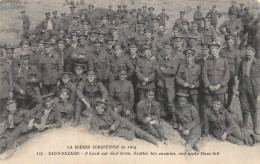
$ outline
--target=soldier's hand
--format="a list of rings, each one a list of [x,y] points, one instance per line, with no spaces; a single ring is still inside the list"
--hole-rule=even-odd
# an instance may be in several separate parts
[[[150,79],[148,78],[146,78],[144,79],[145,83],[149,82]]]
[[[186,130],[183,131],[183,135],[187,135],[185,136],[189,135],[190,131],[186,129]]]
[[[224,133],[221,137],[222,142],[223,141],[226,141],[227,133],[225,131]]]
[[[130,115],[130,111],[128,110],[126,110],[126,116]]]
[[[195,85],[193,84],[188,87],[192,89],[195,88]]]
[[[185,86],[183,87],[187,87],[191,86],[187,83],[182,84]]]
[[[57,81],[57,86],[59,89],[60,85],[60,81]]]
[[[86,101],[84,101],[85,104],[87,108],[90,108],[91,107],[89,103]]]
[[[150,122],[152,118],[150,117],[146,117],[145,122]]]
[[[19,90],[20,94],[25,95],[25,91],[21,89]]]
[[[115,125],[112,125],[109,130],[111,131],[115,131]]]
[[[146,82],[143,82],[142,85],[145,86],[146,84]]]
[[[209,86],[209,90],[212,92],[215,92],[215,87],[213,86]]]
[[[109,132],[109,130],[104,130],[103,133],[105,136],[108,136]]]
[[[31,130],[32,129],[34,125],[34,120],[36,119],[31,119],[28,124],[28,130]]]
[[[164,71],[165,68],[161,67],[160,66],[160,70]]]
[[[118,113],[118,108],[116,106],[114,109],[115,114],[116,113]]]
[[[42,88],[42,83],[40,83],[40,88]]]
[[[178,129],[180,132],[181,132],[183,128],[181,127],[183,126],[179,126]]]
[[[217,90],[221,88],[221,85],[219,84],[215,86],[215,90]]]
[[[10,92],[9,94],[9,98],[13,98],[13,92]]]

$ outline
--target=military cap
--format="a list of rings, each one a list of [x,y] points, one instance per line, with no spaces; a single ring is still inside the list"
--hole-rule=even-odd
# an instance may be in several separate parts
[[[57,11],[54,11],[51,13],[56,14],[57,14]]]
[[[75,31],[73,31],[69,34],[72,36],[78,36],[78,33]]]
[[[95,19],[95,24],[101,24],[101,20],[97,19],[96,21]]]
[[[154,95],[155,93],[155,89],[153,88],[147,88],[146,90],[146,94],[150,95]]]
[[[50,15],[50,12],[46,12],[45,15]]]
[[[111,26],[110,29],[110,31],[117,31],[119,29],[117,27],[113,26]]]
[[[236,1],[233,1],[231,2],[236,4]]]
[[[246,50],[252,50],[254,53],[256,51],[255,47],[251,45],[246,45]]]
[[[91,68],[87,70],[87,75],[96,75],[96,71],[93,69]]]
[[[240,6],[244,6],[246,4],[241,3]]]
[[[122,8],[122,5],[118,5],[118,8]]]
[[[113,49],[118,50],[116,49],[121,49],[121,44],[118,42],[116,42],[115,44],[114,42]]]
[[[197,6],[197,9],[201,9],[201,6]]]
[[[21,10],[21,13],[25,13],[24,9],[22,12]]]
[[[14,99],[8,99],[5,105],[6,106],[8,106],[12,104],[17,104],[16,100]]]
[[[78,19],[79,17],[79,15],[75,14],[73,17],[73,18]]]
[[[95,5],[91,4],[87,6],[93,8],[94,6]]]
[[[118,74],[127,74],[127,70],[125,66],[121,65],[123,66],[118,66]]]
[[[209,49],[209,45],[211,45],[206,43],[201,43],[202,50],[203,49]]]
[[[204,17],[203,19],[204,23],[206,21],[210,21],[210,18],[208,17]]]
[[[38,41],[37,40],[33,40],[32,42],[31,40],[31,46],[38,46]]]
[[[100,99],[96,99],[96,104],[99,105],[106,106],[104,105],[108,104],[107,100],[105,101],[104,101]]]
[[[154,10],[154,7],[149,7],[148,10],[151,11],[149,10]]]
[[[254,134],[252,134],[246,133],[245,136],[245,140],[246,144],[250,146],[254,146],[256,142],[256,136],[255,138]]]
[[[231,39],[234,40],[235,40],[235,36],[230,34],[228,35],[226,35],[225,38],[226,41]]]
[[[30,45],[29,41],[27,40],[23,40],[20,42],[20,46],[25,45]]]
[[[147,8],[147,6],[145,5],[141,8]]]
[[[173,30],[181,31],[181,29],[179,27],[175,26],[174,25]]]
[[[173,41],[179,41],[177,42],[183,41],[183,36],[176,36],[172,38],[175,40]]]
[[[53,46],[53,43],[48,41],[46,41],[45,43],[44,41],[44,45],[47,47]]]
[[[131,14],[131,12],[132,11],[128,10],[127,9],[126,14]]]
[[[54,93],[48,93],[50,94],[43,95],[42,98],[44,102],[46,102],[51,101],[54,97]]]
[[[45,40],[44,39],[40,39],[38,43],[39,44],[45,44]]]
[[[60,89],[59,92],[60,93],[67,92],[69,95],[71,92],[72,91],[68,88],[64,87]]]
[[[183,15],[185,14],[185,11],[180,11],[180,14]]]
[[[114,40],[110,37],[106,37],[105,40],[107,43],[110,42],[114,42]]]
[[[165,11],[167,9],[164,8],[161,10]]]
[[[189,95],[185,93],[178,92],[177,95],[179,96],[178,101],[183,101],[181,102],[187,101],[187,98]]]
[[[82,15],[86,16],[87,15],[83,12],[82,12],[78,15],[82,16]]]
[[[84,25],[90,25],[89,22],[85,21],[81,24]]]
[[[65,32],[66,34],[65,29],[59,29],[58,34],[65,34]]]
[[[216,8],[216,5],[211,6],[214,8]]]
[[[77,7],[73,5],[69,7],[71,8],[69,9],[75,9]]]
[[[29,73],[27,79],[37,78],[36,73]]]
[[[63,72],[61,76],[63,77],[66,76],[64,77],[69,77],[73,74],[70,72]]]
[[[138,11],[135,9],[130,10],[133,12],[134,12]]]
[[[82,10],[81,8],[81,13],[86,13],[87,11],[86,7],[85,9],[84,7]]]
[[[26,54],[27,55],[22,55],[22,60],[29,60],[30,59],[30,55]]]
[[[59,40],[58,39],[57,44],[61,44],[65,45],[67,43],[63,40]]]
[[[152,30],[150,29],[145,29],[144,32],[147,33],[152,33]]]
[[[123,7],[127,7],[127,5],[123,5]]]
[[[67,34],[63,37],[66,38],[71,39],[71,35],[69,34]]]
[[[64,13],[61,13],[61,16],[66,16],[68,14]]]
[[[130,40],[128,44],[129,48],[133,47],[137,47],[138,45],[137,41],[135,40]]]
[[[218,44],[210,44],[209,47],[210,49],[217,48],[217,49],[221,46]]]
[[[95,42],[94,43],[94,47],[101,47],[101,43],[97,41]]]
[[[191,42],[197,42],[195,41],[199,38],[192,36],[188,36],[188,41]]]
[[[85,69],[85,65],[80,63],[75,63],[75,70],[84,70]]]
[[[245,10],[249,10],[250,8],[248,6],[243,9]]]
[[[97,34],[97,31],[96,30],[92,30],[88,32],[89,35],[96,34]]]
[[[195,52],[193,49],[187,49],[182,52],[186,55],[190,54],[194,56]]]
[[[189,22],[185,21],[182,21],[182,25],[189,25]]]
[[[16,48],[12,47],[5,47],[5,50],[7,54],[11,54],[14,53],[14,49]]]
[[[151,45],[147,44],[143,45],[142,48],[143,52],[149,49],[150,50],[151,49]]]
[[[101,20],[107,20],[109,18],[106,16],[101,16]]]
[[[152,17],[152,22],[159,22],[159,18],[157,17]]]
[[[171,42],[168,40],[167,39],[164,43],[164,48],[167,49],[172,49],[172,45],[173,46]]]

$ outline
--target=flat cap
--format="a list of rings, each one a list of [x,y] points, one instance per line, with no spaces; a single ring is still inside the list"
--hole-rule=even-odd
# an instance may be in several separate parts
[[[50,94],[43,95],[42,98],[44,102],[51,101],[54,97],[54,93],[48,93]]]

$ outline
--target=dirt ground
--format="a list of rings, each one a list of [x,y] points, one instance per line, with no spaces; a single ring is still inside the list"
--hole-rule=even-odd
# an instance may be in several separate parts
[[[146,142],[136,139],[132,141],[128,141],[118,138],[105,137],[98,135],[92,135],[87,133],[84,125],[78,128],[64,127],[60,129],[48,131],[44,133],[33,136],[30,140],[19,147],[14,155],[11,159],[4,161],[0,161],[0,163],[21,163],[61,163],[58,161],[63,160],[63,163],[83,163],[83,161],[90,163],[107,163],[112,159],[117,163],[194,163],[203,163],[207,164],[214,163],[237,163],[260,164],[260,145],[253,147],[235,145],[218,141],[210,137],[200,142],[199,147],[201,152],[211,153],[220,151],[220,155],[194,155],[186,156],[177,154],[184,151],[184,143],[177,131],[173,130],[169,123],[163,122],[165,132],[168,139],[168,145],[156,147]],[[43,2],[36,0],[29,0],[25,3],[23,0],[21,5],[0,4],[0,45],[8,43],[19,45],[22,30],[21,11],[26,10],[27,14],[30,18],[32,26],[33,27],[44,19],[44,12],[57,10],[59,14],[63,12],[69,13],[69,7],[63,4],[64,0],[58,0],[54,1],[48,0]],[[162,8],[166,8],[166,13],[171,17],[167,24],[167,32],[169,33],[174,21],[179,17],[179,10],[185,10],[187,19],[192,21],[192,15],[195,10],[197,5],[201,5],[204,16],[210,9],[213,4],[217,5],[217,10],[223,13],[227,11],[230,5],[230,1],[218,0],[218,2],[208,1],[198,1],[192,0],[188,1],[174,0],[148,0],[127,0],[123,1],[117,0],[97,0],[85,1],[87,5],[93,3],[97,7],[107,7],[112,4],[114,10],[120,4],[127,4],[129,9],[143,6],[144,4],[155,7],[155,13],[159,14]],[[117,145],[136,146],[136,149],[128,149],[133,154],[130,156],[87,156],[81,155],[80,158],[76,156],[56,156],[36,155],[37,151],[47,153],[50,151],[71,151],[66,149],[67,145],[80,145]],[[239,125],[241,122],[241,112],[238,97],[233,100],[232,108],[234,112],[233,116]],[[139,152],[143,151],[146,152],[174,152],[178,155],[173,156],[161,156],[157,155],[151,156],[133,155],[135,151]],[[256,15],[259,13],[259,4],[255,1],[244,1],[240,0],[239,2],[251,7]],[[228,18],[225,13],[224,16],[219,20],[219,24]],[[83,154],[89,150],[79,150]],[[110,152],[113,150],[101,150]]]

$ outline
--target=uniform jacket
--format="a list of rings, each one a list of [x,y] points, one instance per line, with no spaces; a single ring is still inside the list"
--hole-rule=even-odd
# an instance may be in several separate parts
[[[145,120],[147,117],[151,117],[153,121],[154,120],[155,120],[159,121],[160,117],[160,103],[153,100],[151,103],[149,100],[145,99],[146,100],[141,100],[137,105],[137,119],[143,124],[149,124],[149,122],[145,122]]]

